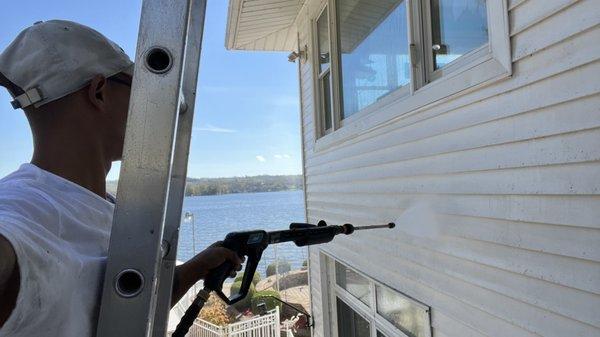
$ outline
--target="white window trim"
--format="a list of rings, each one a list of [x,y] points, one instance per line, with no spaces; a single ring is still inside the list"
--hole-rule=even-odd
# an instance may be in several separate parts
[[[417,50],[418,61],[416,66],[411,67],[411,81],[409,93],[405,92],[407,86],[402,87],[355,114],[343,120],[339,120],[340,116],[341,94],[337,47],[338,35],[335,29],[337,17],[335,0],[325,0],[329,10],[329,18],[332,23],[330,30],[330,41],[334,41],[331,52],[334,110],[335,115],[333,131],[328,134],[315,138],[314,152],[325,150],[376,128],[389,124],[397,118],[418,112],[466,94],[512,75],[508,11],[506,0],[487,0],[488,34],[489,43],[459,58],[440,71],[444,75],[426,84],[425,68],[424,35],[421,19],[422,8],[419,0],[406,0],[409,29],[409,44],[414,45]]]
[[[371,336],[376,336],[377,329],[389,337],[410,337],[403,332],[386,319],[377,313],[376,303],[376,286],[378,285],[397,292],[410,299],[413,304],[420,307],[429,313],[429,322],[428,337],[432,337],[431,324],[431,312],[430,307],[374,279],[332,256],[328,253],[321,250],[320,254],[322,283],[321,290],[323,300],[328,299],[328,303],[323,303],[323,307],[329,310],[322,310],[328,313],[329,321],[328,325],[324,320],[323,327],[329,325],[330,329],[325,329],[324,333],[328,336],[333,337],[345,337],[338,335],[337,302],[337,298],[339,298],[350,307],[350,308],[369,322],[371,331]],[[340,262],[355,272],[369,281],[370,291],[370,299],[371,307],[360,300],[337,284],[335,276],[335,261]]]
[[[329,21],[331,16],[330,8],[327,2],[323,3],[315,16],[310,22],[312,51],[312,56],[313,64],[312,68],[313,72],[313,95],[314,99],[313,110],[313,119],[315,122],[315,140],[329,134],[333,131],[334,127],[328,130],[325,130],[325,118],[323,109],[324,99],[321,87],[321,76],[326,72],[321,72],[319,60],[320,55],[317,24],[318,20],[325,11],[328,11],[328,15]],[[332,58],[333,54],[330,47],[330,63],[328,71],[330,75],[330,81],[333,81],[331,66]],[[329,30],[329,39],[331,43],[331,30]],[[334,97],[330,94],[332,101]]]

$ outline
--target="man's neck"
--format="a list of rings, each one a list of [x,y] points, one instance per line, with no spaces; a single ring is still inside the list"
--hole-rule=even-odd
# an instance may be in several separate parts
[[[89,148],[84,151],[77,151],[53,153],[48,149],[35,149],[31,163],[40,168],[59,176],[83,187],[89,190],[103,198],[106,198],[106,176],[110,167],[110,161],[107,163],[99,151],[95,151]]]

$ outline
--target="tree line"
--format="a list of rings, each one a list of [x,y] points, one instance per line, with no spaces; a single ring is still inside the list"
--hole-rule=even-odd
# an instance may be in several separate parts
[[[269,192],[302,189],[303,183],[301,175],[282,175],[278,176],[263,175],[259,176],[222,178],[203,178],[197,179],[191,178],[187,180],[185,196],[222,195],[220,194],[242,193]]]
[[[268,192],[292,190],[299,190],[303,188],[303,181],[301,175],[262,175],[258,176],[233,177],[227,178],[187,178],[185,196],[219,195],[223,194],[240,193]],[[117,187],[117,181],[107,181],[107,192],[116,195]]]

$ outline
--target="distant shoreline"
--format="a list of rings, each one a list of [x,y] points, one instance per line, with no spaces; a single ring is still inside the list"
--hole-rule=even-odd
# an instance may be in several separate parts
[[[302,175],[279,175],[275,176],[269,175],[261,175],[259,176],[220,178],[188,178],[186,185],[186,189],[185,196],[203,196],[233,194],[288,191],[303,190],[303,182]],[[109,181],[107,184],[107,192],[115,195],[117,188],[117,181]]]
[[[186,193],[185,197],[190,197],[211,196],[219,196],[223,195],[240,194],[264,193],[266,193],[285,192],[302,191],[302,190],[303,189],[300,188],[296,189],[276,190],[263,191],[259,191],[245,192],[244,191],[238,192],[233,192],[218,194],[206,194],[198,195],[188,194]]]

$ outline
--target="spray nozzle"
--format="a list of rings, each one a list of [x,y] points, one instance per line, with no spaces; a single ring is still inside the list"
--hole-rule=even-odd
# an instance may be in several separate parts
[[[343,229],[343,233],[347,235],[351,234],[355,231],[359,230],[363,230],[378,229],[387,228],[391,229],[395,227],[395,223],[390,222],[390,223],[382,225],[375,225],[359,226],[355,226],[351,224],[345,224],[342,226],[344,230]]]

